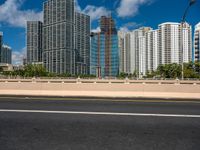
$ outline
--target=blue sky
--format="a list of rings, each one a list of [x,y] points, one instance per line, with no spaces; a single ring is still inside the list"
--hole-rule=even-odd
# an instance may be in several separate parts
[[[76,8],[80,11],[86,13],[91,16],[92,22],[92,28],[93,30],[97,29],[98,25],[98,19],[101,15],[105,15],[112,11],[112,14],[115,19],[119,30],[131,30],[137,28],[141,26],[149,26],[155,29],[157,28],[158,24],[165,22],[178,22],[180,21],[184,11],[188,4],[189,0],[77,0]],[[15,64],[19,64],[24,56],[26,51],[25,44],[25,26],[26,20],[42,20],[42,3],[47,0],[0,0],[0,29],[4,34],[4,43],[10,45],[13,49],[13,61]],[[191,9],[187,17],[187,21],[193,26],[199,22],[200,22],[200,0],[197,0],[197,3]]]

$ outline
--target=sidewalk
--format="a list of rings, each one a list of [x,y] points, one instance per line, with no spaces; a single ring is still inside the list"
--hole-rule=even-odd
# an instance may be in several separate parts
[[[111,98],[152,98],[171,99],[189,99],[200,100],[200,93],[185,93],[167,92],[124,92],[126,91],[121,92],[117,91],[118,92],[108,91],[54,91],[36,90],[0,90],[0,95],[5,96],[40,96],[65,97],[89,97],[106,98],[104,97]]]

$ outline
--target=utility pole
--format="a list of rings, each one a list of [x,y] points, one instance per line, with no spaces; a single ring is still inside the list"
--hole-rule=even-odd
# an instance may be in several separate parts
[[[182,41],[181,46],[182,44],[182,80],[184,80],[184,47],[183,44],[184,46],[183,39],[183,31],[184,25],[186,22],[186,18],[190,8],[192,8],[190,7],[196,3],[196,0],[190,0],[189,4],[186,9],[182,18],[181,25],[181,29]]]

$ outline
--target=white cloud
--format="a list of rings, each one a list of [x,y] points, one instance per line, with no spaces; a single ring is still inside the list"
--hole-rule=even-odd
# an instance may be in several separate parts
[[[101,31],[100,27],[95,28],[97,29],[92,29],[91,32],[96,33],[97,33]]]
[[[142,23],[130,22],[124,25],[120,28],[120,31],[127,32],[128,32],[135,29],[140,27],[144,25]]]
[[[0,22],[3,22],[15,27],[25,27],[26,25],[26,21],[29,20],[42,20],[42,12],[37,12],[33,10],[21,10],[21,7],[25,0],[7,0],[1,5],[0,6]]]
[[[119,31],[125,32],[129,32],[130,30],[126,27],[120,27]]]
[[[128,17],[135,16],[138,12],[139,8],[141,5],[146,4],[152,1],[153,0],[121,0],[119,7],[117,9],[117,13],[119,17]]]
[[[96,20],[100,19],[101,16],[108,16],[110,12],[109,10],[102,6],[97,7],[97,6],[92,5],[88,5],[83,9],[82,10],[79,4],[78,0],[75,0],[75,5],[76,11],[89,15],[91,19],[91,23],[92,22]]]
[[[19,51],[13,51],[12,54],[12,63],[15,65],[19,65],[23,64],[23,58],[27,57],[26,56],[26,47],[25,47]]]
[[[78,12],[81,12],[81,8],[78,2],[78,0],[75,0],[75,7]]]
[[[109,10],[104,7],[101,6],[99,7],[91,5],[89,5],[83,10],[82,11],[82,12],[90,16],[91,17],[91,21],[97,20],[98,19],[102,16],[108,16],[110,12]]]

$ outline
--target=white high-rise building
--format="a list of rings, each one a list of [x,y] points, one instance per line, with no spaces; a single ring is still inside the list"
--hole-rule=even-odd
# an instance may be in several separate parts
[[[147,64],[146,68],[148,72],[151,72],[156,70],[160,63],[160,58],[159,47],[158,43],[159,45],[159,30],[151,30],[146,33],[146,58],[147,56],[146,62],[146,66]]]
[[[159,25],[160,39],[161,40],[159,44],[161,55],[161,63],[164,64],[169,64],[174,63],[181,64],[182,62],[182,60],[187,63],[188,61],[189,63],[192,59],[192,29],[190,25],[186,23],[182,24],[180,23],[176,23],[168,22]]]
[[[183,23],[185,24],[181,25],[181,27],[180,27],[182,32],[180,36],[183,38],[181,38],[182,40],[182,46],[183,50],[182,48],[183,54],[183,62],[186,63],[191,62],[192,60],[192,46],[193,48],[192,43],[192,26],[187,23]],[[182,55],[181,56],[182,58]]]
[[[194,47],[195,57],[195,61],[200,62],[200,23],[199,23],[195,26],[194,41]]]
[[[173,63],[182,64],[183,60],[186,64],[192,60],[192,30],[191,26],[187,23],[182,24],[180,23],[174,23],[168,22],[159,25],[159,29],[153,31],[151,28],[147,27],[140,28],[127,33],[123,33],[123,44],[121,41],[120,46],[119,45],[123,58],[121,58],[124,68],[124,72],[129,73],[137,73],[141,77],[145,76],[149,72],[156,71],[159,65],[164,64],[171,64]]]
[[[1,55],[3,43],[3,32],[0,32],[0,63],[1,61],[2,55]]]
[[[155,30],[151,33],[154,34],[152,36],[153,50],[153,69],[154,71],[157,70],[158,67],[161,63],[161,57],[159,49],[159,41],[160,43],[159,34],[159,30]]]
[[[147,60],[146,62],[147,58],[147,50],[146,37],[144,36],[140,36],[139,38],[138,36],[138,40],[139,56],[139,67],[138,72],[139,70],[139,76],[141,77],[145,75],[146,75],[147,69]]]
[[[119,38],[119,42],[120,58],[121,65],[120,70],[121,72],[130,73],[134,73],[141,74],[145,75],[146,73],[147,68],[146,65],[147,61],[146,56],[146,33],[150,31],[152,29],[148,27],[143,27],[138,29],[137,29],[127,33],[120,32],[122,33],[118,34]]]
[[[170,23],[164,23],[159,25],[160,35],[161,42],[159,43],[160,45],[160,47],[162,62],[160,63],[165,64],[176,63],[180,63],[180,58],[179,60],[180,52],[180,38],[179,40],[180,30],[179,31],[180,24],[178,23],[174,23],[168,22]]]
[[[126,70],[126,64],[128,64],[124,61],[128,60],[126,58],[126,46],[125,48],[126,44],[125,46],[126,40],[126,32],[120,31],[118,33],[118,40],[119,54],[119,58],[120,56],[119,61],[119,71],[120,73],[124,72],[128,72]]]

